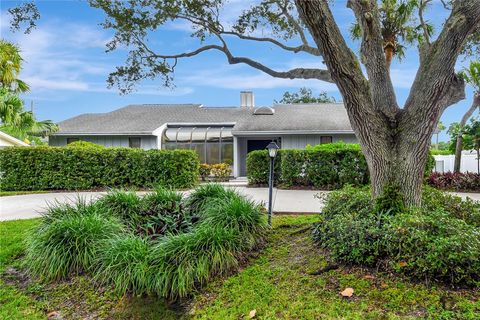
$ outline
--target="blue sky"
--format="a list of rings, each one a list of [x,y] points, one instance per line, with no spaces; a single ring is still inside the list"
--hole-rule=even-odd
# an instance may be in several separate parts
[[[179,61],[175,75],[175,89],[162,88],[160,80],[143,82],[137,86],[137,91],[128,95],[120,95],[116,88],[108,89],[106,83],[107,75],[125,60],[126,52],[121,50],[111,53],[105,53],[105,44],[112,36],[112,31],[102,29],[99,24],[104,18],[102,11],[90,8],[84,1],[36,1],[42,15],[37,28],[28,35],[10,32],[6,10],[21,1],[1,0],[0,37],[19,44],[25,61],[22,79],[31,85],[31,91],[23,97],[28,107],[32,102],[37,118],[58,121],[83,113],[107,112],[129,104],[140,103],[201,103],[208,106],[237,106],[239,102],[239,92],[243,90],[254,90],[256,105],[271,105],[274,99],[279,99],[285,90],[294,91],[303,86],[312,88],[314,92],[326,91],[337,99],[342,100],[336,86],[321,81],[276,79],[243,65],[229,66],[224,56],[217,52],[207,52],[191,59]],[[252,57],[276,69],[281,70],[297,67],[322,67],[321,59],[304,54],[285,53],[272,47],[249,42],[231,40],[231,49],[235,54]],[[150,40],[167,53],[174,53],[196,49],[200,43],[189,35],[189,26],[182,23],[171,23],[161,32],[155,34]],[[411,48],[402,62],[394,61],[391,73],[399,102],[404,103],[418,66],[418,56],[415,48]],[[444,125],[459,120],[470,104],[474,92],[468,87],[467,99],[446,110],[442,118]],[[344,6],[346,1],[336,0],[332,6],[339,25],[346,36],[353,17],[351,11]],[[441,24],[449,13],[437,2],[429,9],[427,18],[440,30]],[[249,5],[250,0],[231,0],[224,12],[227,21]],[[358,51],[358,44],[348,40],[354,50]],[[458,60],[459,69],[469,61]],[[447,140],[445,132],[440,135],[440,140]]]

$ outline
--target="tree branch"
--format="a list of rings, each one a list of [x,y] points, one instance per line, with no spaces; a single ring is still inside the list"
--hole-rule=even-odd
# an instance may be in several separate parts
[[[228,35],[232,35],[244,40],[249,40],[261,42],[268,42],[274,44],[282,49],[296,53],[300,52],[300,51],[308,53],[317,56],[321,56],[320,49],[312,47],[308,45],[303,44],[295,47],[288,46],[278,41],[278,40],[266,37],[259,37],[247,36],[237,32],[231,31],[223,31],[219,34]]]
[[[170,55],[157,54],[152,50],[142,41],[136,36],[136,42],[149,54],[148,58],[167,59],[175,59],[175,60],[194,56],[206,51],[212,50],[216,50],[224,53],[229,64],[238,64],[243,63],[274,77],[288,79],[315,79],[329,82],[333,82],[328,71],[321,69],[301,68],[297,68],[286,71],[276,71],[252,59],[244,57],[235,57],[228,48],[226,41],[219,35],[217,35],[223,45],[207,45],[190,52]]]
[[[372,93],[372,97],[376,109],[382,112],[393,121],[395,121],[395,117],[399,109],[387,66],[384,52],[380,21],[376,0],[363,1],[357,0],[349,0],[347,6],[353,10],[362,31],[362,36],[361,53],[363,62],[366,68]]]
[[[427,25],[424,19],[423,12],[426,7],[431,1],[432,0],[420,0],[418,12],[419,16],[419,18],[423,31],[425,44],[428,46],[426,47],[430,46],[430,33],[427,27]]]

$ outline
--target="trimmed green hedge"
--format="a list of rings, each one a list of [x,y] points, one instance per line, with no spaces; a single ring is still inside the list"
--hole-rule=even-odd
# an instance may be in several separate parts
[[[275,171],[276,174],[275,181],[284,187],[299,186],[312,187],[326,189],[333,189],[338,188],[346,184],[357,185],[363,185],[368,183],[368,168],[364,157],[358,145],[352,144],[337,143],[308,147],[304,150],[291,150],[285,149],[279,150],[276,160]],[[249,153],[247,157],[247,175],[250,184],[258,185],[267,184],[268,182],[269,159],[267,150],[258,150]]]
[[[74,148],[52,147],[35,147],[29,148],[13,147],[0,150],[1,190],[79,190],[108,187],[147,187],[162,185],[180,188],[190,187],[197,183],[199,176],[199,162],[198,157],[194,151],[184,150],[145,150],[126,148]]]
[[[285,149],[279,150],[275,164],[275,182],[283,187],[301,186],[306,187],[311,187],[323,189],[337,189],[347,184],[358,186],[369,184],[369,175],[367,163],[359,145],[355,144],[334,143],[313,146],[309,146],[304,150],[293,150]],[[247,156],[247,176],[250,185],[263,185],[268,184],[269,158],[267,150],[258,150],[249,153]],[[433,156],[430,155],[426,168],[426,173],[430,173],[434,164]]]

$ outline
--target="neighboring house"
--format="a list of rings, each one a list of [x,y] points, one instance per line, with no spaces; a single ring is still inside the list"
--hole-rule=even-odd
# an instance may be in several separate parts
[[[28,146],[30,145],[20,140],[1,131],[0,132],[0,148],[8,147],[13,146]]]
[[[310,104],[278,105],[254,108],[252,92],[241,92],[241,107],[205,107],[199,104],[157,105],[132,105],[107,113],[81,115],[59,123],[60,130],[49,137],[49,144],[53,146],[63,146],[78,139],[110,147],[129,147],[147,149],[195,149],[199,155],[201,162],[208,163],[226,162],[232,164],[234,176],[246,176],[246,157],[248,152],[265,148],[268,143],[273,140],[283,149],[302,149],[309,144],[313,145],[341,141],[348,143],[357,143],[356,138],[350,124],[343,104]]]

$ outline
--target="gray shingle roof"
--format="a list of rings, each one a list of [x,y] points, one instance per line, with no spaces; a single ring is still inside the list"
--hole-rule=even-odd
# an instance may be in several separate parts
[[[266,132],[297,131],[322,131],[353,132],[343,104],[274,105],[275,113],[271,115],[252,115],[249,110],[242,108],[205,108],[198,104],[187,104],[167,105],[163,104],[149,105],[132,105],[107,113],[85,114],[65,120],[59,123],[60,130],[57,134],[61,135],[76,134],[149,134],[166,123],[236,123],[233,132],[252,132],[261,131]]]

